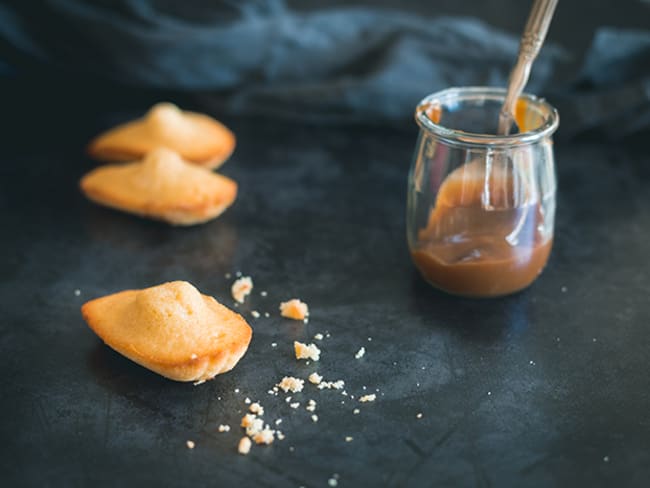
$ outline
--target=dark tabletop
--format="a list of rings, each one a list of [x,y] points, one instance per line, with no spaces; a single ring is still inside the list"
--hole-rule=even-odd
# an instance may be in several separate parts
[[[238,136],[238,148],[222,172],[240,183],[239,200],[222,217],[203,226],[176,228],[101,208],[85,200],[78,190],[78,179],[95,164],[82,154],[85,143],[97,132],[141,113],[159,94],[120,108],[100,96],[97,103],[35,100],[33,108],[44,115],[35,120],[19,101],[5,105],[0,173],[0,262],[1,470],[4,486],[327,486],[331,477],[341,486],[645,486],[650,476],[650,265],[647,252],[650,235],[650,168],[644,139],[614,144],[589,140],[556,144],[559,190],[555,244],[548,268],[531,288],[513,297],[488,300],[457,299],[434,290],[420,279],[408,257],[404,227],[406,176],[416,136],[415,124],[401,132],[369,127],[322,127],[256,119],[225,119]],[[86,300],[124,289],[150,286],[170,280],[187,280],[232,307],[227,274],[239,271],[254,278],[255,290],[240,310],[255,330],[249,351],[234,370],[200,386],[171,382],[128,361],[105,346],[85,325],[78,310]],[[254,447],[246,458],[235,453],[246,396],[261,402],[270,421],[280,417],[286,439],[267,447]],[[362,404],[333,390],[319,391],[311,385],[292,397],[302,405],[296,410],[266,391],[285,375],[304,377],[315,370],[331,380],[344,379],[347,394],[377,393],[376,402]],[[292,353],[293,340],[310,342],[316,333],[325,333],[320,363],[297,362]],[[308,302],[312,315],[307,325],[279,317],[278,302],[296,296]],[[304,408],[308,399],[317,400],[317,424]],[[252,319],[250,311],[270,312],[270,318]],[[217,433],[218,424],[230,424],[230,433]],[[362,345],[368,350],[361,360],[353,356]]]

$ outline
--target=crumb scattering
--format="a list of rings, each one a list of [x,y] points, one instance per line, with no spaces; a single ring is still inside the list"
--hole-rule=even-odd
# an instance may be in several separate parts
[[[315,361],[319,361],[321,350],[313,343],[308,345],[294,340],[294,346],[295,356],[297,360],[304,359],[310,359]]]
[[[251,440],[247,437],[242,437],[239,442],[238,446],[238,450],[239,454],[246,455],[249,453],[251,448],[252,444]]]
[[[317,385],[321,382],[323,377],[316,372],[315,372],[311,374],[310,374],[308,378],[309,382],[313,384]]]
[[[281,316],[292,319],[297,320],[305,320],[309,315],[309,310],[307,304],[303,302],[298,299],[294,298],[280,304],[280,308]]]
[[[299,378],[291,377],[285,377],[281,381],[281,382],[276,385],[280,388],[285,392],[291,391],[292,393],[296,393],[302,391],[304,386],[304,380]]]
[[[376,395],[374,394],[367,394],[369,395],[365,395],[359,398],[359,401],[363,403],[370,402],[372,402],[376,400]]]
[[[253,283],[251,277],[241,277],[234,282],[231,287],[231,292],[234,299],[239,303],[244,303],[245,298],[250,294],[253,288]]]
[[[193,441],[189,440],[187,440],[186,443],[187,448],[190,449],[194,449],[195,447],[195,443]]]
[[[357,352],[355,355],[355,359],[360,359],[364,356],[366,351],[365,348],[366,347],[361,347]]]

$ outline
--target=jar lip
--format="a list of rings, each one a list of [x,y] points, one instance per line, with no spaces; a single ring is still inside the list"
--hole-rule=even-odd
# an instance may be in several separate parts
[[[502,147],[534,143],[553,134],[559,125],[559,115],[556,109],[542,98],[526,93],[522,93],[519,98],[525,100],[540,111],[545,120],[539,127],[526,132],[509,135],[502,135],[467,132],[448,128],[435,122],[429,117],[427,108],[437,105],[441,106],[452,100],[466,100],[479,96],[497,101],[504,101],[506,93],[506,88],[474,86],[469,87],[452,87],[429,95],[422,99],[416,108],[415,115],[416,121],[421,128],[428,130],[447,142],[454,144]]]

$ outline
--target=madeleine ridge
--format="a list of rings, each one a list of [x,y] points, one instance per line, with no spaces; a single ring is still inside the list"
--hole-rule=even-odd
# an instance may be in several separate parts
[[[82,316],[92,330],[111,348],[140,365],[170,379],[178,381],[205,381],[232,369],[246,352],[252,336],[252,330],[243,317],[220,304],[212,297],[202,294],[190,283],[183,281],[175,281],[140,290],[127,290],[88,301],[81,308]]]
[[[141,216],[165,221],[174,225],[191,225],[203,223],[215,218],[225,211],[236,199],[238,187],[234,180],[186,162],[176,152],[163,148],[157,148],[147,154],[143,160],[130,163],[100,166],[86,174],[80,181],[81,190],[91,200],[99,204]]]
[[[173,104],[166,102],[155,104],[142,118],[140,118],[117,126],[96,137],[88,146],[88,153],[94,158],[106,161],[122,162],[141,158],[150,151],[158,147],[166,147],[178,153],[185,159],[197,165],[210,169],[215,169],[223,164],[230,156],[234,150],[236,143],[235,135],[224,125],[208,115],[182,110]]]

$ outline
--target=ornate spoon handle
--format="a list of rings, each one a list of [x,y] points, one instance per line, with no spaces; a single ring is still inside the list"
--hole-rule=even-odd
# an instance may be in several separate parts
[[[529,78],[531,67],[540,50],[545,38],[557,4],[559,0],[535,0],[528,18],[521,40],[517,61],[510,75],[507,93],[499,117],[498,134],[508,135],[513,122],[516,103]]]

